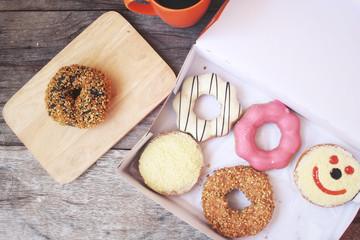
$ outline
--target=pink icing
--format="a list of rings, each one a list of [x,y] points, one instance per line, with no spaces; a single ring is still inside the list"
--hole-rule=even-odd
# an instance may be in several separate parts
[[[301,146],[300,127],[300,119],[288,109],[284,104],[277,100],[275,100],[266,104],[256,105],[250,107],[244,116],[235,126],[234,131],[236,144],[235,148],[237,155],[249,162],[252,167],[259,171],[283,168],[287,166],[293,154],[297,152]],[[259,149],[255,141],[255,135],[258,128],[264,124],[269,122],[277,125],[281,133],[281,138],[278,147],[270,151],[267,151]]]

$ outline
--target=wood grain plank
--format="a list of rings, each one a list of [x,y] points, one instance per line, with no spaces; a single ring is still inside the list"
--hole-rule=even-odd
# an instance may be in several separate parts
[[[352,223],[350,225],[341,238],[341,240],[353,240],[360,239],[360,211],[358,211],[358,212]]]
[[[0,108],[28,81],[49,61],[63,48],[77,36],[82,31],[104,12],[81,11],[77,12],[72,11],[70,12],[4,12],[0,14],[0,40],[3,44],[0,47]],[[140,15],[133,24],[138,31],[170,66],[176,74],[178,73],[187,54],[192,45],[206,24],[206,18],[196,26],[188,29],[176,29],[164,23],[155,16],[144,16]],[[6,125],[1,115],[0,120],[0,126],[6,136],[0,138],[0,144],[5,145],[19,145],[23,144],[19,140]],[[126,149],[135,143],[127,144]],[[147,17],[151,17],[152,21],[148,21]],[[31,19],[31,21],[26,21],[26,19]]]
[[[124,9],[125,7],[122,0],[118,1],[120,0],[92,1],[81,0],[77,1],[62,1],[54,0],[56,1],[49,0],[37,1],[15,0],[14,1],[10,0],[0,0],[0,11],[17,11],[21,10],[22,11],[27,10],[27,11],[31,10],[32,11],[37,10],[37,11],[41,10],[45,11],[66,10],[115,10]]]
[[[182,221],[142,194],[116,174],[114,170],[118,164],[126,155],[127,150],[110,150],[74,182],[68,185],[61,185],[53,181],[24,146],[5,147],[0,145],[0,174],[1,178],[0,191],[0,237],[7,239],[14,239],[14,232],[23,239],[73,239],[77,238],[88,239],[167,239],[171,236],[175,239],[208,239],[207,237]],[[360,212],[342,237],[343,240],[358,239],[360,226]]]
[[[164,61],[120,14],[112,11],[102,15],[87,28],[58,54],[13,96],[6,104],[3,109],[3,116],[7,123],[42,165],[55,180],[65,184],[71,182],[92,164],[109,149],[160,103],[171,91],[176,79],[175,75]],[[47,114],[44,100],[46,88],[50,80],[61,67],[75,63],[96,68],[105,73],[111,81],[112,99],[107,116],[104,122],[98,126],[90,129],[81,129],[61,126],[55,123]]]
[[[53,181],[45,172],[25,147],[0,147],[0,174],[1,178],[0,191],[0,235],[2,239],[17,239],[16,235],[21,239],[165,239],[169,236],[174,236],[174,239],[208,239],[207,237],[168,212],[138,191],[116,174],[115,169],[119,162],[125,155],[127,151],[121,150],[111,150],[98,160],[90,169],[70,185],[61,185]]]
[[[111,148],[120,149],[129,150],[133,147],[150,128],[152,123],[155,119],[162,105],[161,104],[155,109],[145,118],[118,142]],[[0,116],[0,140],[1,146],[23,146],[23,143],[21,141],[8,126],[5,122],[3,118],[2,113]],[[0,112],[2,112],[2,106],[0,106]]]
[[[125,152],[117,153],[119,149],[128,149],[136,143],[150,125],[156,114],[151,114],[118,143],[93,166],[70,185],[60,187],[50,178],[3,121],[2,114],[0,118],[0,236],[5,239],[119,239],[167,239],[171,235],[176,239],[206,239],[206,237],[139,193],[115,174],[114,169]],[[178,72],[191,46],[221,4],[224,0],[213,0],[205,17],[196,25],[188,29],[175,29],[165,24],[155,16],[143,16],[128,11],[121,0],[92,1],[82,0],[78,1],[42,0],[0,0],[0,111],[8,99],[30,79],[51,59],[93,21],[107,10],[115,10],[121,13],[140,33],[168,63],[175,73]],[[360,239],[360,211],[341,239]],[[116,196],[113,189],[121,189],[124,193]]]

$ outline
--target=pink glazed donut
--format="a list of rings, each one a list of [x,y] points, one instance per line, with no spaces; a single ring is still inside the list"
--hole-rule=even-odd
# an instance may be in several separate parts
[[[283,168],[287,166],[293,154],[297,152],[301,146],[300,127],[300,119],[288,109],[284,104],[277,100],[275,100],[266,104],[260,104],[251,106],[244,115],[242,119],[235,125],[234,131],[236,144],[235,148],[237,155],[249,162],[252,167],[259,171]],[[258,128],[268,122],[276,124],[280,130],[281,136],[279,146],[270,151],[267,151],[259,149],[255,141],[255,135]]]

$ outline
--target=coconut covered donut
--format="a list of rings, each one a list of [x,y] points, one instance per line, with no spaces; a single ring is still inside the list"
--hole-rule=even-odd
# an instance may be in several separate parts
[[[299,159],[294,172],[294,180],[300,192],[305,199],[316,205],[324,207],[333,207],[345,204],[354,198],[360,191],[360,165],[354,158],[350,152],[339,146],[334,144],[321,144],[312,147],[305,151]]]
[[[236,167],[225,168],[218,170],[211,176],[205,182],[202,194],[203,209],[206,220],[216,232],[226,237],[233,238],[255,235],[265,228],[271,219],[273,214],[274,206],[272,188],[266,174],[257,171],[251,167],[247,166],[234,166]],[[251,205],[241,210],[235,209],[231,209],[225,195],[236,189],[241,191],[251,203]]]
[[[191,190],[198,180],[204,165],[203,155],[200,147],[196,141],[188,134],[178,131],[173,131],[160,134],[150,141],[141,155],[139,162],[139,171],[146,185],[158,193],[166,195],[179,195]]]
[[[175,97],[172,103],[174,109],[177,115],[177,119],[176,123],[179,129],[190,134],[198,141],[204,141],[214,137],[220,137],[228,134],[236,120],[240,117],[242,110],[237,98],[237,89],[229,82],[222,81],[214,72],[202,75],[189,77],[184,81],[180,92]],[[200,119],[193,110],[197,99],[204,94],[212,95],[221,105],[221,110],[220,114],[216,119],[210,120]]]
[[[57,72],[48,85],[45,95],[45,101],[47,110],[50,117],[61,125],[67,125],[82,128],[88,128],[93,127],[101,123],[105,119],[111,99],[111,86],[110,82],[104,73],[96,69],[84,66],[76,65],[72,65],[63,67]]]

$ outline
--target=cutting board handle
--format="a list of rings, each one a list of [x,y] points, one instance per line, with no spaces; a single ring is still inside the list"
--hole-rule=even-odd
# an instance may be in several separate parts
[[[144,4],[135,2],[135,0],[124,0],[125,5],[128,9],[132,11],[140,14],[153,15],[157,15],[149,0],[145,0],[150,3],[148,4]]]

